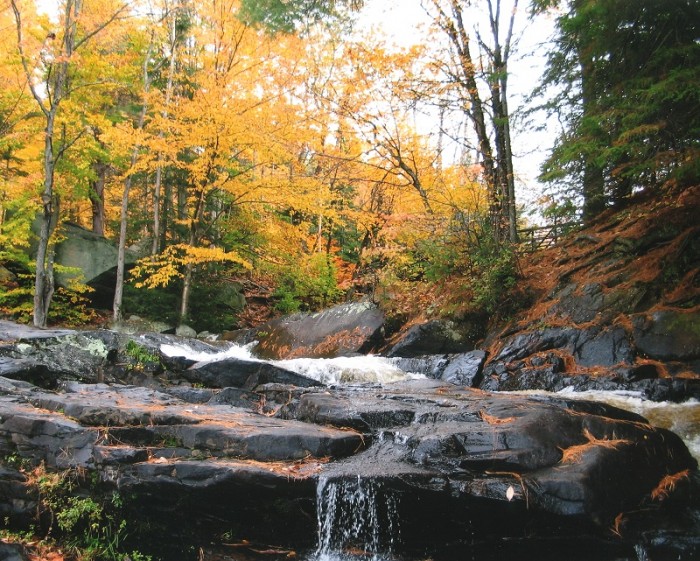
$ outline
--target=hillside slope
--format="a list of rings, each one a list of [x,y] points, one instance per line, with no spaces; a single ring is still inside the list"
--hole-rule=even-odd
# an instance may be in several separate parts
[[[491,330],[481,346],[490,354],[482,386],[486,389],[560,389],[561,385],[578,384],[571,378],[581,375],[588,380],[603,377],[629,382],[648,379],[669,379],[666,388],[679,395],[655,396],[683,398],[700,376],[700,186],[661,198],[640,198],[621,212],[608,211],[586,229],[572,234],[557,246],[521,259],[523,277],[516,290],[532,303],[508,322]]]

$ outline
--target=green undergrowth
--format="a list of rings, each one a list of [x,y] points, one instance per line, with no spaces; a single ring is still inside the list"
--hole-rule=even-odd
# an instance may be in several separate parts
[[[26,461],[10,455],[3,461],[7,465],[16,468],[24,474],[35,493],[37,505],[34,517],[28,526],[21,527],[9,517],[4,518],[0,539],[20,544],[33,551],[63,551],[66,559],[78,561],[155,561],[151,556],[141,552],[136,545],[138,541],[138,532],[134,522],[135,518],[130,515],[133,499],[113,490],[104,489],[96,477],[79,468],[54,471],[47,469],[43,464],[32,468]]]

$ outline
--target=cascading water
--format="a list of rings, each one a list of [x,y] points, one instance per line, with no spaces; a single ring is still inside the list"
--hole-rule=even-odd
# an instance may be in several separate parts
[[[671,429],[682,437],[693,455],[700,461],[700,415],[697,400],[692,399],[683,403],[653,402],[644,399],[640,394],[633,392],[608,392],[602,391],[576,392],[566,389],[558,394],[570,398],[579,398],[607,403],[645,416],[656,426]],[[378,383],[383,384],[424,376],[420,374],[401,371],[391,359],[375,356],[354,356],[331,359],[294,359],[269,362],[278,366],[317,380],[325,384]],[[169,356],[184,356],[193,360],[206,362],[232,358],[245,360],[262,361],[251,354],[252,344],[244,346],[230,345],[223,351],[216,353],[197,352],[185,345],[175,345],[163,344],[160,351]],[[540,391],[527,391],[518,393],[531,394],[558,395]]]
[[[313,558],[317,561],[332,561],[349,559],[356,555],[376,561],[390,557],[399,534],[396,496],[377,479],[358,477],[335,477],[323,476],[319,479],[317,492],[318,546]]]

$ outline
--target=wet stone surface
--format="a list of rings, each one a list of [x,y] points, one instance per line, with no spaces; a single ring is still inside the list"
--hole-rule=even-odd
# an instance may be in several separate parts
[[[427,548],[430,543],[465,540],[469,533],[496,540],[530,537],[575,536],[585,527],[586,534],[610,541],[612,529],[629,519],[629,532],[618,542],[627,546],[656,543],[650,531],[679,511],[684,522],[663,526],[664,537],[673,530],[693,548],[691,536],[697,535],[698,487],[696,463],[678,435],[652,426],[642,417],[607,405],[556,398],[493,393],[427,377],[394,383],[326,387],[277,367],[267,369],[233,360],[200,363],[165,359],[152,368],[134,361],[124,352],[126,341],[101,334],[94,336],[114,355],[111,361],[100,363],[102,383],[94,383],[90,374],[68,375],[47,362],[48,335],[35,355],[28,353],[20,336],[3,351],[4,376],[0,376],[0,453],[54,469],[77,469],[94,474],[102,486],[136,497],[141,515],[170,529],[164,541],[173,540],[181,528],[205,541],[233,528],[244,536],[269,536],[272,527],[279,543],[310,546],[317,537],[318,489],[350,489],[361,498],[362,480],[373,490],[377,504],[391,500],[393,515],[402,522],[401,543],[406,547]],[[34,499],[21,474],[6,464],[0,471],[0,496],[9,497],[7,519],[25,519]],[[425,362],[454,366],[454,376],[483,366],[483,353]],[[43,387],[26,380],[21,367],[28,359],[44,363]],[[74,355],[95,356],[90,333],[69,339]],[[158,340],[136,339],[154,354],[170,339],[159,336]],[[56,345],[67,346],[66,333],[56,333]],[[647,517],[631,516],[642,509]],[[202,343],[204,353],[215,348]]]

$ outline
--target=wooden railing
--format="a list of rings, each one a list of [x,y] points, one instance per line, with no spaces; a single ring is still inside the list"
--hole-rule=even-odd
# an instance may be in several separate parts
[[[556,245],[563,235],[581,226],[581,222],[567,222],[565,223],[556,223],[546,226],[526,228],[518,230],[519,242],[519,251],[523,253],[531,253]]]

